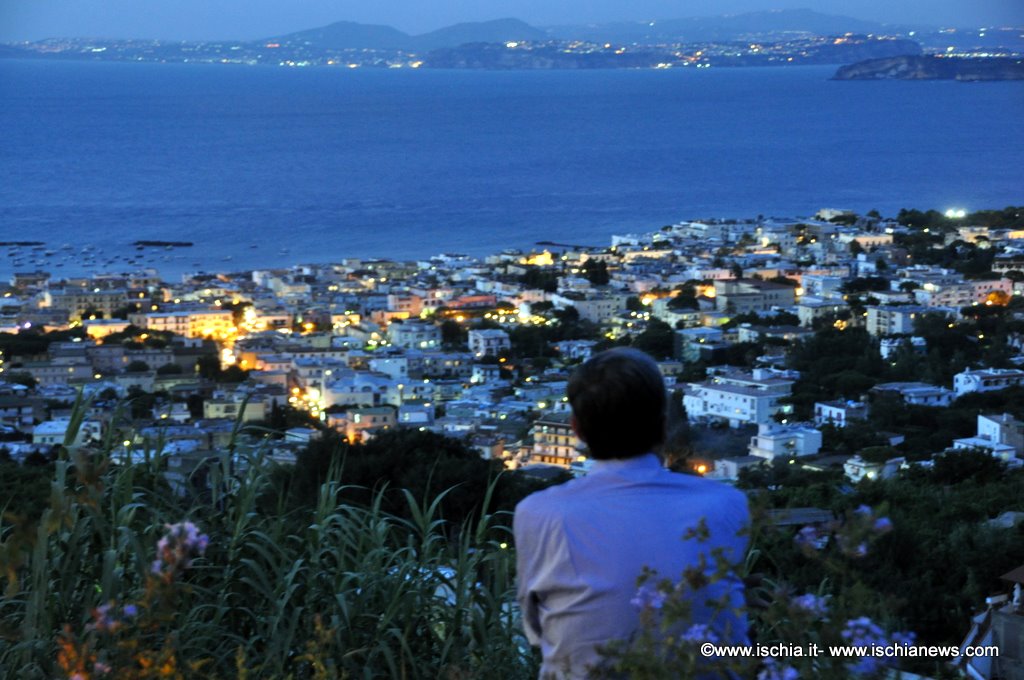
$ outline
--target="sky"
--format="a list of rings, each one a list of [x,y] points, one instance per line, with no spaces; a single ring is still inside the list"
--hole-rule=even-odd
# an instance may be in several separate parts
[[[994,25],[1024,25],[1024,0],[629,0],[487,0],[171,0],[0,0],[0,41],[8,42],[56,37],[149,38],[188,40],[255,39],[318,26],[341,20],[390,25],[415,35],[455,23],[515,17],[537,26],[618,21],[646,21],[778,9],[809,8],[822,12],[890,23],[964,27],[978,27]]]

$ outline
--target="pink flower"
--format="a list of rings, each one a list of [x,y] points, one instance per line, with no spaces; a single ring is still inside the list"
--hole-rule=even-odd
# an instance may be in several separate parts
[[[192,523],[187,521],[166,526],[166,533],[159,541],[157,545],[158,558],[151,564],[151,572],[155,575],[170,578],[178,571],[186,569],[190,566],[194,557],[203,555],[209,544],[209,539],[207,535],[199,533],[198,528]]]

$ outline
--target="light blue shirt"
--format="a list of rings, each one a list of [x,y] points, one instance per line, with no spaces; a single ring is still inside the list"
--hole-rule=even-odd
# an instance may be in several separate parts
[[[586,669],[602,662],[595,648],[612,640],[628,638],[639,626],[639,609],[630,602],[637,593],[637,580],[646,566],[657,571],[657,579],[679,580],[687,567],[696,567],[704,554],[710,571],[716,567],[711,551],[721,547],[732,564],[740,562],[746,553],[749,514],[745,495],[725,484],[666,470],[654,453],[632,459],[597,461],[588,475],[531,495],[517,505],[514,520],[518,575],[518,598],[528,639],[541,648],[543,659],[541,677],[586,678]],[[743,587],[738,578],[731,577],[700,592],[693,600],[694,623],[709,623],[723,643],[746,641],[746,618],[727,612],[712,617],[713,610],[706,605],[709,599],[727,597],[733,610],[743,606]],[[706,541],[682,538],[698,526],[703,517],[710,536]]]

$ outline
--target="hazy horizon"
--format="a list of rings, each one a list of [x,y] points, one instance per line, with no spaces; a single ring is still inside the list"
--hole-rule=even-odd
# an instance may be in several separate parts
[[[635,0],[627,10],[612,0],[566,0],[554,6],[544,0],[500,0],[484,4],[469,0],[451,0],[431,6],[409,0],[384,0],[375,4],[353,0],[296,0],[289,4],[261,0],[0,0],[0,41],[11,42],[61,37],[128,38],[179,40],[247,40],[312,28],[343,20],[392,26],[414,35],[457,23],[513,17],[539,27],[567,24],[650,21],[784,9],[812,9],[819,12],[890,24],[967,28],[1002,25],[1024,26],[1024,4],[1018,0],[977,0],[969,4],[958,0],[835,0]]]

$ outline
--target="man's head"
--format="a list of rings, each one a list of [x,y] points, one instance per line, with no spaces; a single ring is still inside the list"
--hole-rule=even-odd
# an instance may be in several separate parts
[[[665,440],[666,392],[662,376],[654,360],[641,351],[627,348],[618,348],[597,354],[580,366],[570,379],[567,390],[568,398],[572,408],[577,433],[588,446],[592,457],[596,459],[630,458],[649,452]]]

